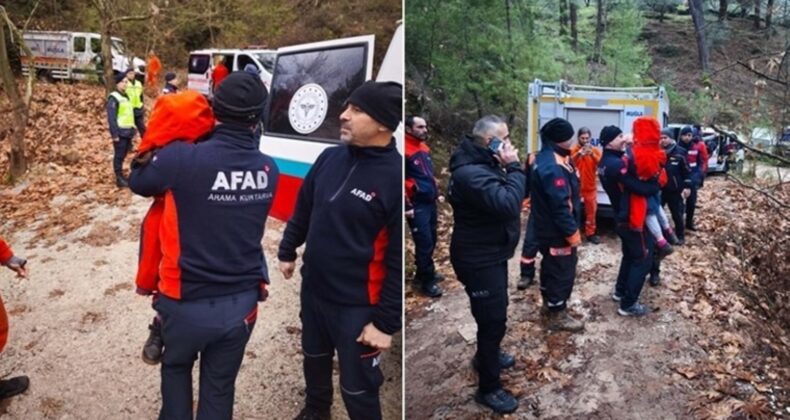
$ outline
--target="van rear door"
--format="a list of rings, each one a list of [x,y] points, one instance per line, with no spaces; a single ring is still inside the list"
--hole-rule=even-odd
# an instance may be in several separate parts
[[[278,48],[272,79],[268,104],[265,113],[265,130],[260,141],[260,150],[274,158],[278,165],[281,175],[271,214],[278,219],[287,220],[292,213],[297,193],[304,177],[321,152],[326,148],[339,144],[340,115],[344,104],[351,92],[367,80],[371,79],[374,47],[374,36],[370,35]]]
[[[195,90],[206,96],[209,96],[210,84],[210,73],[209,71],[211,59],[210,55],[206,53],[194,53],[190,55],[188,66],[188,76],[187,85],[188,89]]]

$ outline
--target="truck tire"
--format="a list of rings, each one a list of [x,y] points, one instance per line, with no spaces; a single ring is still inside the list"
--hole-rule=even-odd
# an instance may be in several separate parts
[[[54,77],[52,75],[51,71],[46,69],[39,69],[36,74],[38,80],[41,81],[48,83],[54,83],[55,81]]]

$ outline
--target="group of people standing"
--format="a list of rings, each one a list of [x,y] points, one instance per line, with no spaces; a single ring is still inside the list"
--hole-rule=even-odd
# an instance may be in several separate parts
[[[470,134],[462,137],[449,162],[450,178],[446,193],[453,210],[453,228],[450,245],[450,259],[458,280],[464,285],[477,326],[477,351],[472,362],[480,378],[476,400],[499,413],[511,413],[519,407],[516,398],[502,387],[499,371],[513,366],[516,359],[499,348],[506,331],[508,298],[508,261],[513,255],[521,233],[521,209],[529,208],[522,250],[519,290],[527,289],[535,277],[537,253],[542,255],[539,274],[543,321],[548,330],[582,331],[585,323],[570,313],[567,306],[574,287],[579,247],[585,238],[590,244],[600,244],[596,223],[598,181],[610,199],[622,248],[621,260],[611,299],[618,303],[617,314],[627,317],[647,315],[651,310],[638,300],[647,277],[653,286],[659,286],[660,260],[672,252],[671,245],[684,245],[686,230],[695,230],[694,217],[697,190],[703,185],[708,155],[697,128],[683,127],[679,143],[651,117],[637,117],[629,135],[616,126],[605,126],[599,135],[601,149],[591,145],[592,132],[586,126],[575,131],[570,122],[556,117],[540,127],[541,151],[529,155],[525,164],[520,163],[517,151],[511,144],[507,122],[494,115],[479,119]],[[408,117],[406,131],[412,147],[407,147],[406,175],[407,215],[414,240],[417,271],[415,282],[423,293],[434,298],[441,295],[431,257],[436,241],[436,199],[439,195],[427,144],[424,118]],[[671,211],[674,228],[662,210],[665,203]]]

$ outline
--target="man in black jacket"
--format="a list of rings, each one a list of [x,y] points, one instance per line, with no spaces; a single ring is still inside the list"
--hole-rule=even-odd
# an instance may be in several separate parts
[[[477,401],[488,406],[498,413],[509,413],[516,410],[519,402],[508,392],[503,389],[499,379],[500,369],[514,366],[514,358],[499,349],[506,330],[508,297],[507,290],[508,273],[507,260],[512,257],[519,238],[521,205],[525,189],[525,176],[518,159],[517,150],[510,144],[508,128],[504,121],[495,116],[485,116],[475,124],[472,136],[465,136],[451,157],[450,163],[451,177],[448,194],[453,210],[454,224],[450,248],[451,263],[459,280],[463,284],[470,299],[471,310],[477,324],[477,352],[472,362],[479,372],[479,388],[475,397]]]
[[[578,259],[577,248],[581,243],[581,236],[579,231],[581,210],[579,179],[570,157],[570,149],[573,144],[574,129],[569,122],[561,118],[554,118],[545,124],[540,131],[542,149],[537,155],[530,174],[531,210],[534,214],[535,232],[539,249],[543,257],[541,262],[540,283],[544,314],[546,315],[548,328],[576,332],[584,329],[584,324],[570,316],[567,310],[567,304],[572,292]]]
[[[306,242],[302,265],[301,310],[306,404],[296,419],[329,419],[333,393],[332,388],[333,352],[338,351],[341,393],[350,419],[381,419],[379,389],[383,382],[380,366],[381,352],[391,347],[391,336],[401,329],[402,297],[402,228],[403,160],[396,148],[392,134],[400,124],[402,109],[401,84],[366,82],[352,93],[342,114],[340,137],[345,145],[326,149],[318,158],[306,176],[298,195],[295,211],[288,223],[278,253],[280,268],[285,278],[290,278],[295,268],[296,248]]]

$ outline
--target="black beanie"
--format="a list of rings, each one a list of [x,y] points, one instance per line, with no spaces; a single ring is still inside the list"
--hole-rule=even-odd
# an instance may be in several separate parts
[[[267,90],[259,78],[245,72],[233,72],[224,79],[217,89],[212,102],[212,108],[215,116],[220,122],[250,126],[260,121],[268,94]]]
[[[604,147],[617,137],[622,133],[621,129],[615,126],[605,126],[601,131],[599,138],[601,145]]]
[[[174,80],[176,78],[176,74],[172,72],[168,72],[165,76],[165,81],[169,82],[170,81]]]
[[[567,120],[560,118],[554,118],[545,124],[540,130],[541,138],[546,141],[557,143],[561,143],[571,139],[574,134],[574,130],[571,124]]]
[[[116,85],[126,78],[126,73],[119,73],[114,76],[114,81]]]
[[[681,136],[685,134],[693,134],[693,130],[691,126],[685,126],[680,130],[680,134],[679,135]]]
[[[381,82],[367,81],[352,92],[347,101],[347,102],[359,107],[372,118],[390,130],[394,132],[397,128],[402,118],[402,85],[395,82]]]

